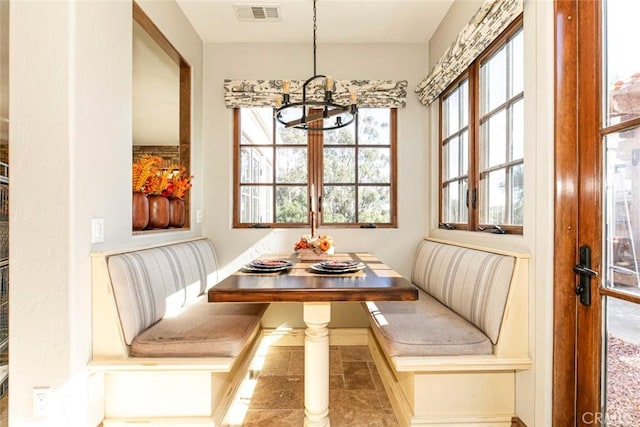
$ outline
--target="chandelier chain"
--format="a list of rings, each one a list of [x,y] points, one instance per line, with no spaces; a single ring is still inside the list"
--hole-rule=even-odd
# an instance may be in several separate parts
[[[316,52],[317,48],[316,43],[317,38],[316,31],[317,33],[316,1],[317,0],[314,0],[313,3],[313,75],[317,75],[316,66]]]
[[[278,95],[275,100],[274,118],[286,128],[294,128],[309,131],[325,131],[337,129],[347,126],[355,120],[358,112],[356,102],[355,92],[351,92],[351,104],[343,105],[333,100],[333,93],[336,86],[333,78],[317,74],[317,15],[316,0],[313,1],[313,76],[302,84],[302,101],[292,102],[290,95],[290,80],[282,80],[282,95]],[[325,94],[322,98],[313,95],[307,98],[308,87],[315,92],[321,87]],[[329,118],[336,118],[333,124],[327,123]],[[310,126],[313,122],[318,124]],[[299,118],[294,118],[295,114]]]

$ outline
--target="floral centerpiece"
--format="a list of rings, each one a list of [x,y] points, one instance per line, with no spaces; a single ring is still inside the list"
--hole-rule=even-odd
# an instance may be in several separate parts
[[[327,235],[313,236],[309,234],[301,236],[300,240],[294,245],[294,250],[299,253],[301,259],[320,259],[325,258],[329,255],[334,253],[335,246],[331,237]]]

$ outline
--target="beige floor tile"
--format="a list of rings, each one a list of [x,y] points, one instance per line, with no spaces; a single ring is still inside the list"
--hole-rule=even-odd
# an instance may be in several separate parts
[[[369,350],[367,346],[341,346],[340,351],[342,358],[342,362],[351,361],[373,361]]]
[[[249,409],[300,409],[304,407],[303,402],[304,384],[302,376],[259,376],[258,380],[249,405]]]
[[[345,386],[346,389],[355,390],[370,390],[375,391],[375,385],[367,362],[343,362],[343,371]]]
[[[380,378],[367,346],[331,346],[329,352],[330,373],[329,382],[330,419],[332,427],[394,427],[398,426]],[[268,351],[261,371],[258,371],[256,387],[252,397],[242,426],[277,427],[302,426],[304,418],[304,347],[274,347]]]
[[[299,427],[303,425],[304,421],[304,409],[286,410],[276,410],[268,409],[266,410],[249,410],[246,415],[242,426],[269,427]]]

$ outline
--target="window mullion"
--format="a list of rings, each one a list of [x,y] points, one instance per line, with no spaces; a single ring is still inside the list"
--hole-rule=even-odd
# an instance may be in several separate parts
[[[273,164],[271,177],[272,197],[271,218],[270,223],[277,223],[276,213],[277,203],[277,184],[276,180],[277,174],[276,174],[278,163],[276,147],[276,139],[277,131],[276,127],[275,114],[273,118],[272,135],[272,154]]]
[[[477,229],[479,221],[477,198],[479,191],[479,185],[480,179],[479,170],[480,153],[479,146],[479,134],[480,118],[479,110],[480,106],[479,85],[479,67],[477,61],[470,65],[469,80],[469,121],[470,125],[469,138],[469,168],[468,173],[469,205],[468,214],[469,230],[473,231]],[[475,198],[477,203],[472,203]]]
[[[506,72],[506,95],[507,99],[506,114],[506,128],[505,141],[506,145],[505,149],[506,157],[506,161],[510,162],[513,158],[512,117],[513,105],[509,101],[511,100],[512,74],[512,54],[513,46],[509,39],[506,44],[506,62],[505,66]],[[505,169],[505,213],[503,219],[505,224],[511,224],[512,222],[511,214],[512,210],[512,184],[511,175],[513,170],[510,166]]]
[[[360,188],[359,175],[359,148],[360,150],[359,141],[359,122],[357,119],[355,122],[355,130],[354,163],[355,167],[354,176],[354,180],[355,184],[354,189],[354,206],[355,224],[360,223],[359,195]]]

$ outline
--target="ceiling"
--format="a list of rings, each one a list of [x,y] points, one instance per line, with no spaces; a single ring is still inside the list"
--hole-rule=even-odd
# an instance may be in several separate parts
[[[428,41],[454,0],[317,0],[317,43],[424,43]],[[312,41],[313,17],[313,4],[311,0],[284,0],[276,1],[254,0],[177,0],[178,4],[204,42],[233,43],[303,43]],[[255,6],[278,6],[281,22],[252,21],[239,21],[232,6],[237,4]]]

